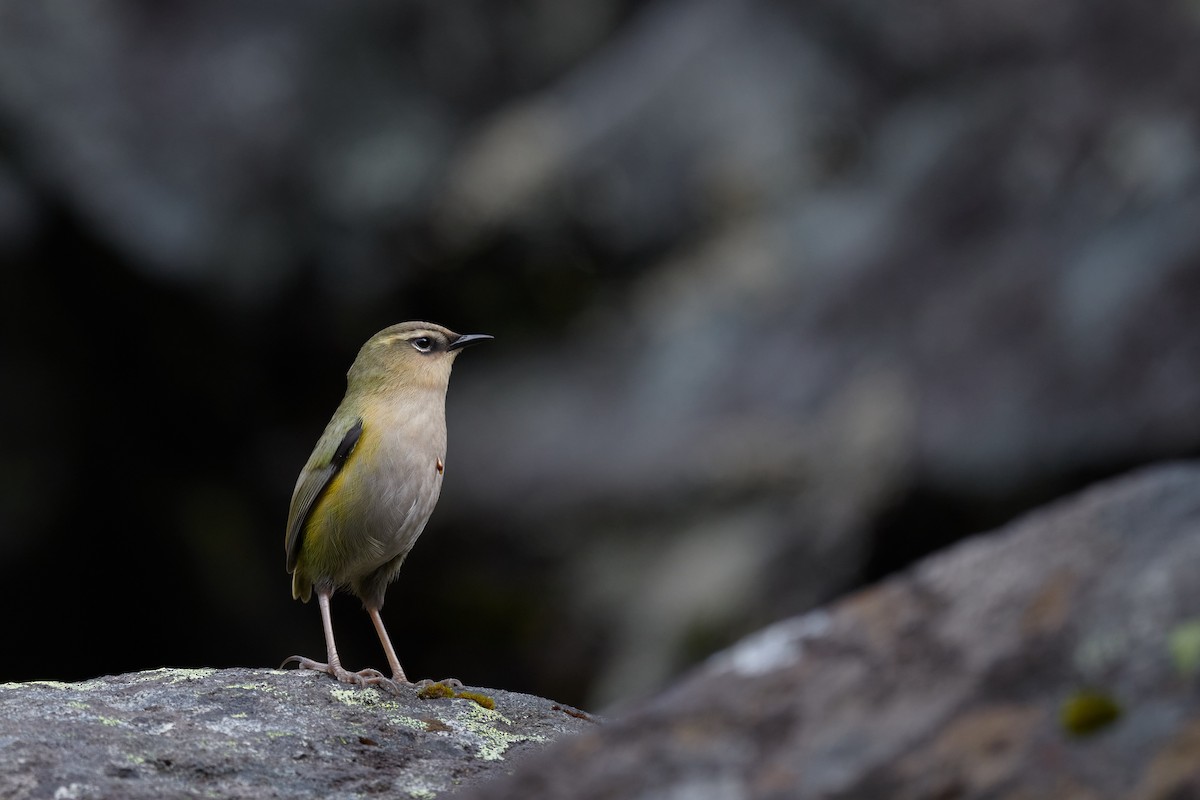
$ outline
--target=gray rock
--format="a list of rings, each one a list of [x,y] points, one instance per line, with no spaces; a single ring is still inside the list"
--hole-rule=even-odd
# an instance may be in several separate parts
[[[218,797],[350,798],[379,794],[424,799],[511,769],[514,761],[563,735],[592,726],[591,718],[573,709],[529,696],[487,689],[471,689],[494,700],[494,710],[470,698],[421,699],[411,686],[398,695],[339,684],[318,673],[253,669],[160,669],[69,684],[50,681],[0,685],[0,798],[103,798]]]
[[[1200,463],[1158,467],[1106,484],[925,561],[913,570],[827,608],[778,623],[713,658],[670,690],[596,730],[549,748],[509,776],[468,793],[477,800],[552,798],[956,798],[963,800],[1003,797],[1176,798],[1200,796],[1200,553]]]

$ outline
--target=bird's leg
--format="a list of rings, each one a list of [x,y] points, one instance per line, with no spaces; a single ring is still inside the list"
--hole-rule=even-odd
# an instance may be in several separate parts
[[[374,607],[367,607],[367,611],[373,623],[386,655],[390,667],[392,671],[392,681],[398,684],[409,682],[403,670],[387,633],[378,608]]]
[[[402,669],[387,633],[378,608],[368,607],[367,611],[372,620],[386,655],[393,674],[392,680],[393,684],[410,683]],[[440,681],[434,681],[426,679],[417,682],[416,687],[422,688],[435,683],[440,683],[452,689],[463,689],[463,683],[456,678],[448,678]]]
[[[301,669],[309,669],[324,672],[342,682],[363,686],[386,680],[377,670],[366,669],[356,673],[348,671],[341,666],[334,639],[330,610],[331,593],[318,591],[317,595],[322,619],[327,648],[327,662],[323,663],[301,656],[293,656],[284,661],[281,667],[293,662]]]

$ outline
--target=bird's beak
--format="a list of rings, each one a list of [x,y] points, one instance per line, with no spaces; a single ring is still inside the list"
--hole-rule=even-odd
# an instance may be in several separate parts
[[[448,350],[452,351],[460,349],[469,345],[494,338],[493,336],[485,334],[466,334],[459,337],[448,345]]]

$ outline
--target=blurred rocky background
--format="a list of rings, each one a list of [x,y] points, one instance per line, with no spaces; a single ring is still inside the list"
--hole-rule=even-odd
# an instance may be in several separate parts
[[[593,709],[653,691],[703,656],[772,621],[806,610],[1062,493],[1138,464],[1200,452],[1200,9],[1194,2],[912,3],[713,0],[462,2],[0,0],[0,565],[4,633],[0,680],[69,679],[162,666],[274,666],[290,654],[323,652],[317,608],[292,602],[283,563],[283,527],[294,478],[344,390],[343,375],[363,339],[391,322],[422,317],[498,339],[459,360],[449,398],[450,450],[444,498],[383,611],[409,673],[533,693]],[[384,663],[369,622],[351,598],[334,601],[342,657],[353,668]]]

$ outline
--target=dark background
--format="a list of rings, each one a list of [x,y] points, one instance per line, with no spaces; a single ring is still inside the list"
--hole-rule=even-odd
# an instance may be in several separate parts
[[[743,633],[882,577],[927,553],[1111,473],[1200,450],[1200,17],[1185,3],[1150,8],[1130,2],[880,4],[711,0],[583,3],[177,2],[32,3],[0,1],[0,458],[0,681],[88,676],[161,666],[276,665],[291,653],[324,654],[317,608],[292,602],[283,563],[283,529],[294,478],[344,390],[344,373],[362,341],[387,324],[418,317],[498,338],[459,359],[449,397],[450,452],[443,501],[390,593],[384,613],[408,674],[518,689],[593,708],[648,692]],[[384,666],[367,617],[344,595],[333,604],[345,664]]]

